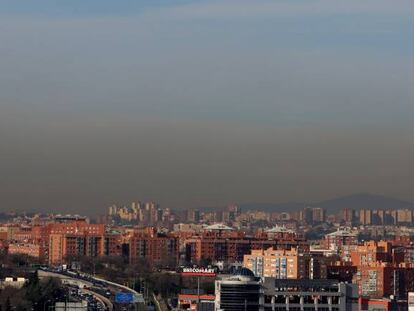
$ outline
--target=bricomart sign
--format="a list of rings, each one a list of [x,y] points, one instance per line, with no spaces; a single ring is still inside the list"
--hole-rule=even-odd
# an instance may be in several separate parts
[[[183,268],[181,274],[184,276],[197,276],[210,277],[214,277],[216,276],[216,272],[215,269],[209,268]]]

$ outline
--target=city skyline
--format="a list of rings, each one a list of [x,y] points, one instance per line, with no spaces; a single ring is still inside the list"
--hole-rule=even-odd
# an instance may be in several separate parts
[[[224,210],[230,206],[237,206],[244,211],[255,211],[269,213],[284,213],[290,211],[298,211],[307,207],[318,208],[322,208],[331,214],[340,214],[344,209],[361,210],[386,210],[391,211],[401,209],[414,209],[414,202],[403,200],[396,198],[373,194],[365,193],[357,193],[349,195],[331,198],[325,200],[312,202],[308,201],[298,202],[293,201],[285,202],[229,202],[226,204],[211,206],[191,206],[187,208],[164,205],[155,200],[148,200],[135,198],[130,201],[124,200],[109,203],[105,206],[92,211],[86,212],[76,208],[72,209],[56,208],[52,209],[32,208],[13,210],[4,209],[1,214],[8,215],[16,214],[17,215],[53,214],[58,215],[81,215],[94,218],[104,215],[108,209],[115,208],[130,208],[139,205],[144,206],[147,204],[152,204],[158,208],[179,212],[189,211],[210,212]]]

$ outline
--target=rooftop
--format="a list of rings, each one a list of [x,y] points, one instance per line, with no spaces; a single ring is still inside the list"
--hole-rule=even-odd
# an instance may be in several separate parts
[[[337,231],[327,234],[326,236],[332,237],[341,236],[354,236],[356,237],[358,235],[357,232],[353,231],[349,228],[338,228]]]
[[[285,226],[280,226],[276,225],[276,226],[270,229],[266,230],[267,233],[294,233],[294,231],[286,228]]]
[[[216,223],[218,224],[214,224],[206,227],[205,229],[208,230],[234,230],[234,229],[230,227],[220,223]]]

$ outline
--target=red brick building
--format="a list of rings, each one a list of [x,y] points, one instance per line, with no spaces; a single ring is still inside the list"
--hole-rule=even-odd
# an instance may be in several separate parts
[[[149,262],[160,266],[173,268],[177,264],[179,257],[178,238],[174,236],[157,233],[154,229],[148,233],[134,233],[129,239],[128,246],[129,244],[129,259],[130,263],[134,263],[138,262],[140,258],[145,259]]]
[[[8,245],[8,254],[23,254],[37,259],[42,262],[45,258],[45,250],[38,244],[29,243],[17,242],[13,242]]]
[[[358,246],[355,250],[351,251],[351,260],[353,265],[358,266],[363,266],[367,265],[381,261],[382,262],[392,262],[392,252],[391,243],[384,241],[367,241],[362,245]]]
[[[414,291],[414,267],[406,266],[394,267],[392,264],[376,262],[365,266],[359,266],[358,270],[353,279],[353,283],[358,284],[360,295],[364,297],[378,298],[387,297],[393,295],[399,298],[405,299],[409,291]]]
[[[104,240],[105,228],[103,224],[91,224],[81,221],[77,221],[69,223],[60,223],[51,225],[49,239],[49,251],[48,255],[50,264],[60,264],[66,262],[67,258],[81,256],[96,257],[104,254]]]
[[[250,254],[251,250],[258,249],[267,249],[271,247],[275,249],[286,249],[297,248],[303,250],[309,250],[309,244],[303,239],[290,232],[285,237],[285,233],[281,235],[276,234],[271,237],[265,232],[259,234],[255,236],[248,236],[243,232],[234,230],[228,227],[220,225],[208,226],[201,235],[195,236],[185,240],[185,261],[193,263],[198,263],[202,260],[210,260],[214,262],[220,261],[229,262],[242,262],[245,255]]]

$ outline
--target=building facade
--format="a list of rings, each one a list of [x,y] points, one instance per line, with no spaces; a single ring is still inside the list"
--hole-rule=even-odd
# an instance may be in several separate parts
[[[252,271],[257,277],[273,277],[281,279],[298,279],[308,277],[308,266],[309,260],[306,260],[304,253],[299,251],[296,247],[288,250],[281,250],[269,248],[265,250],[252,250],[250,254],[244,256],[243,265]]]
[[[215,286],[215,309],[225,311],[264,311],[264,301],[263,296],[264,288],[261,279],[254,276],[253,272],[245,268],[241,268],[234,273],[233,275],[225,277],[216,281]]]
[[[264,287],[264,310],[267,311],[358,311],[358,290],[356,285],[352,284],[340,283],[335,280],[284,280],[272,278],[265,278]]]

